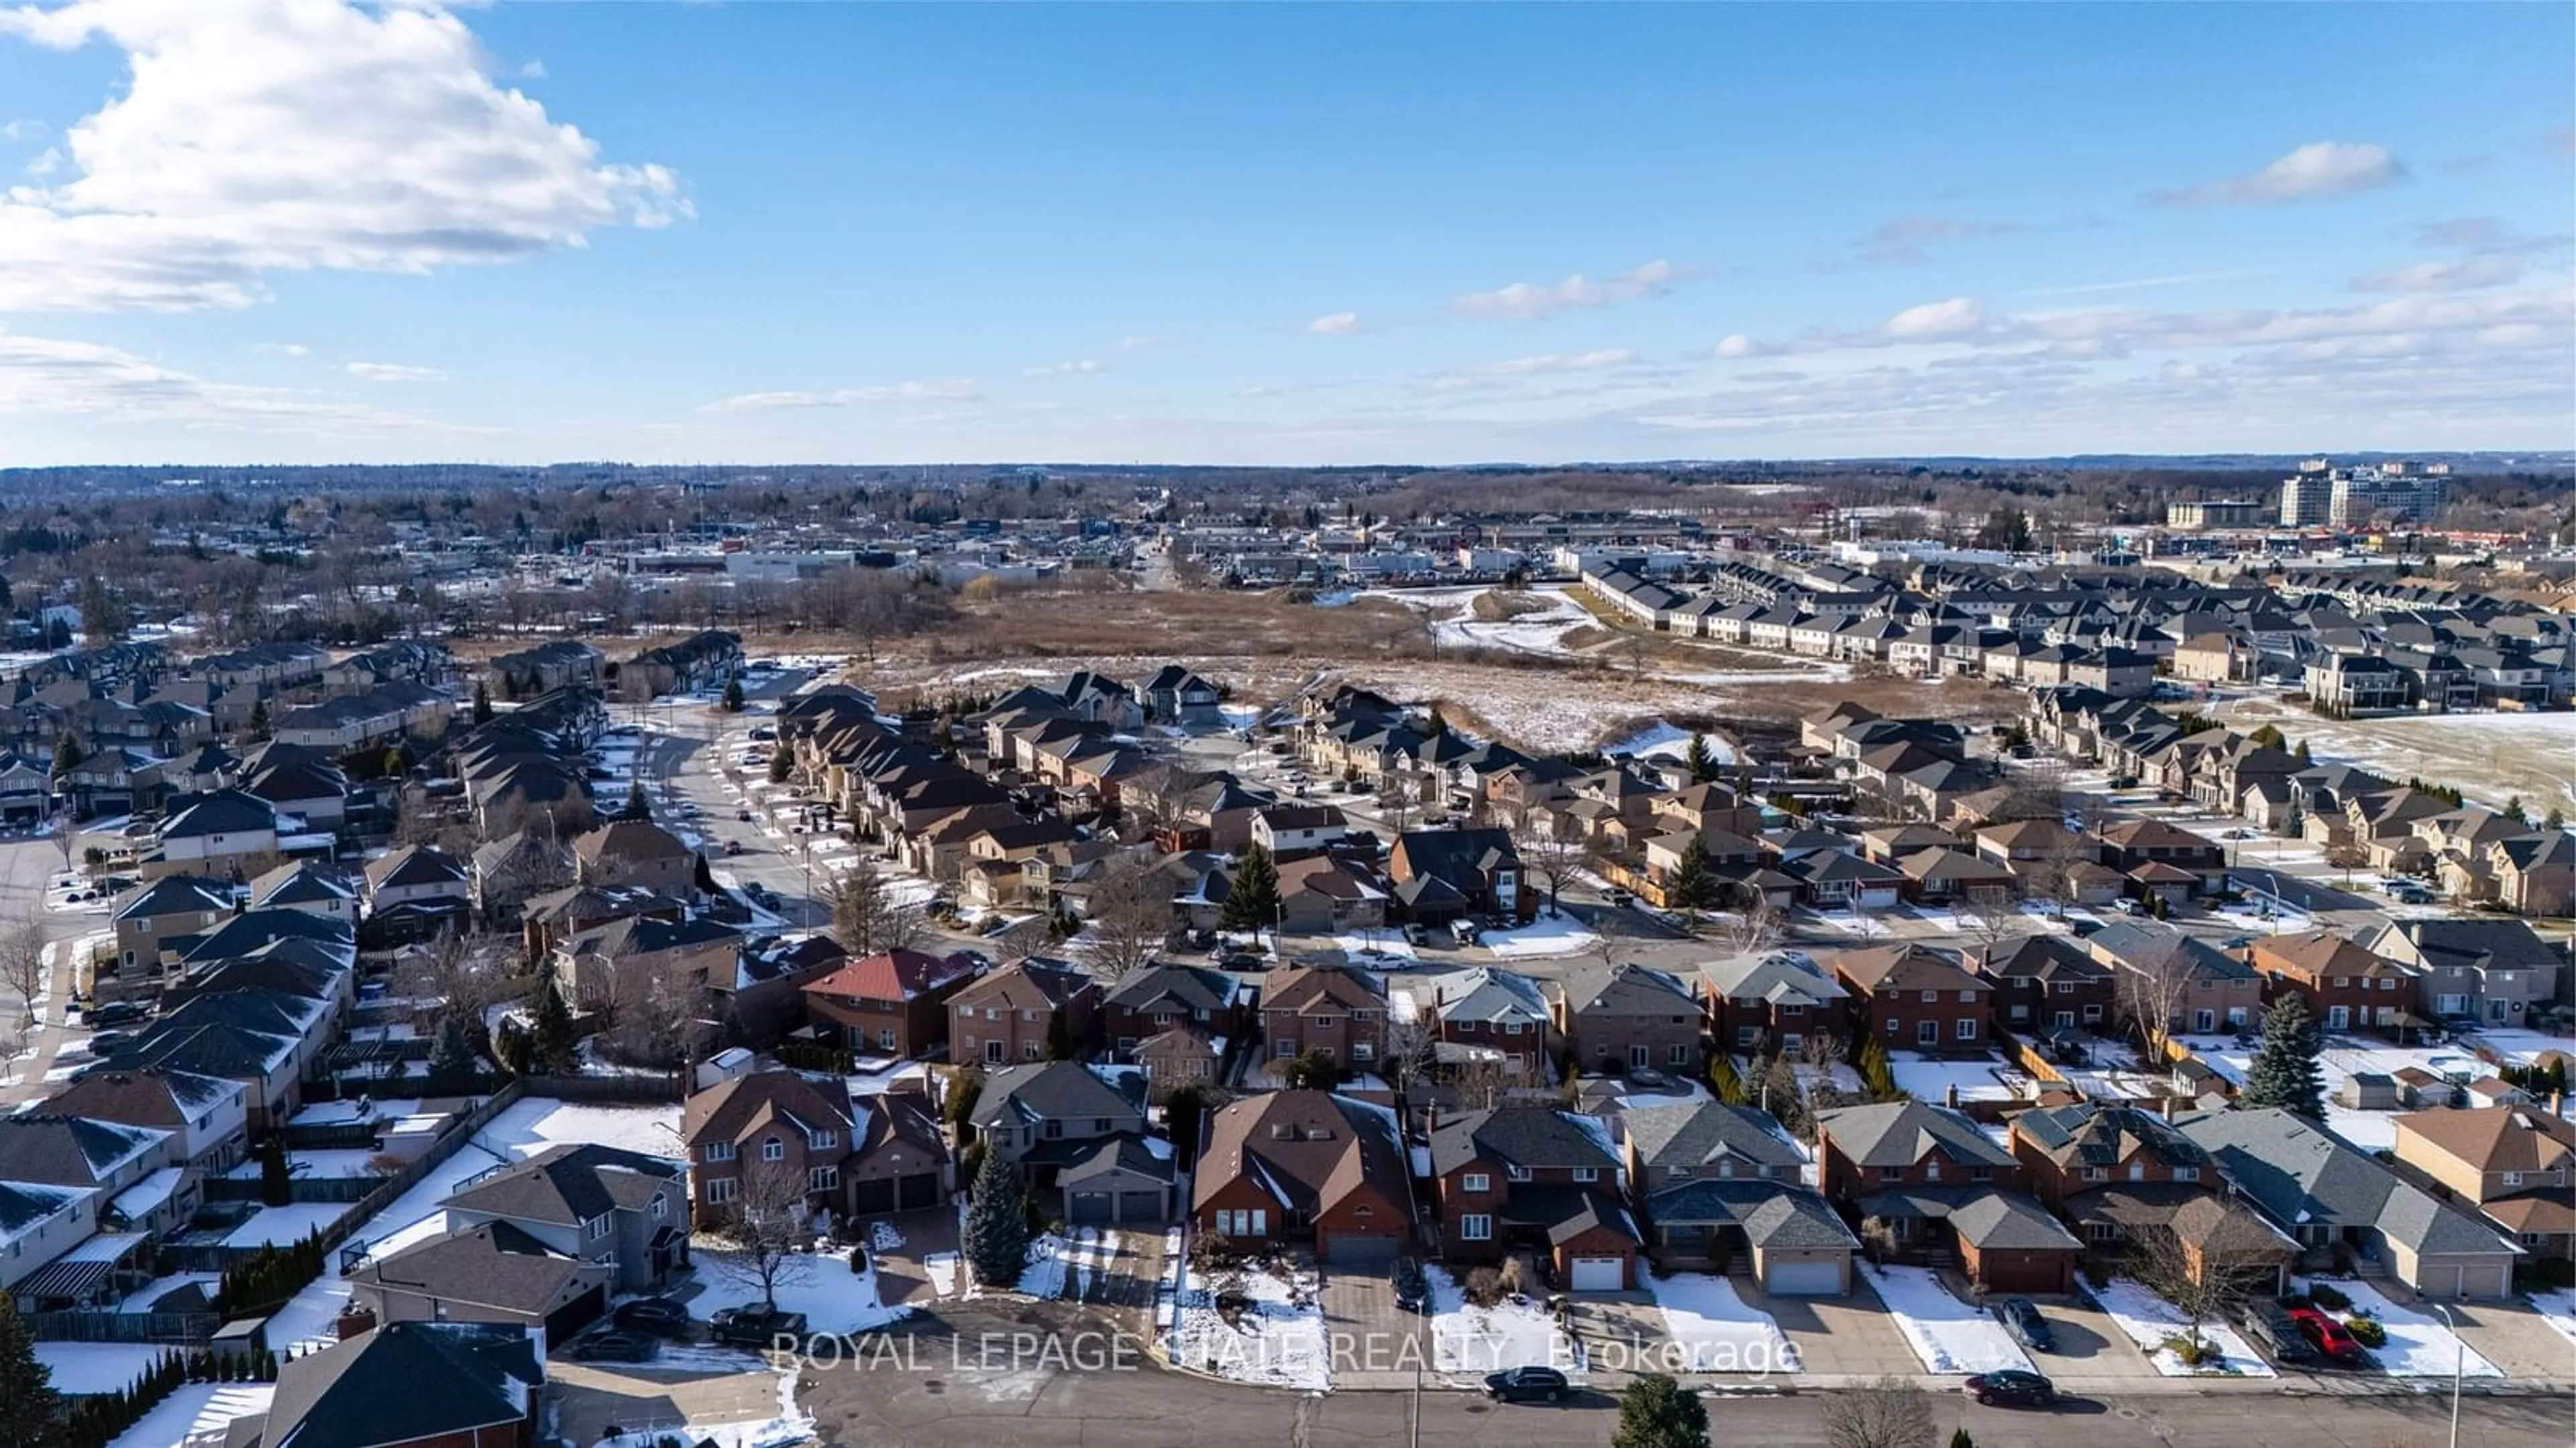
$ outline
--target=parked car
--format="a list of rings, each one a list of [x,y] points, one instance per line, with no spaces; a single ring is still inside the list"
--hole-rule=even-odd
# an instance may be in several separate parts
[[[1553,1368],[1537,1366],[1522,1366],[1486,1375],[1484,1383],[1488,1396],[1498,1401],[1509,1402],[1532,1400],[1556,1402],[1568,1391],[1568,1381],[1563,1373]]]
[[[2025,1298],[2006,1298],[1992,1308],[1993,1314],[2009,1336],[2033,1352],[2052,1352],[2054,1348],[2052,1327],[2032,1302]]]
[[[753,729],[748,733],[751,739],[763,741],[771,741],[777,737],[775,728],[762,726]]]
[[[657,1350],[657,1342],[652,1336],[639,1332],[613,1330],[593,1333],[575,1340],[571,1345],[571,1355],[586,1360],[640,1363],[650,1360]]]
[[[737,1346],[766,1347],[783,1337],[802,1342],[808,1336],[808,1320],[803,1313],[766,1309],[756,1303],[718,1310],[710,1319],[710,1336],[716,1343]]]
[[[1409,923],[1403,929],[1405,938],[1409,944],[1418,947],[1427,945],[1430,941],[1426,927],[1418,923]]]
[[[743,846],[740,840],[730,838],[724,841],[722,853],[728,856],[739,856],[743,851]]]
[[[2038,1373],[2015,1369],[2005,1369],[1968,1377],[1963,1384],[1964,1392],[1981,1405],[2029,1406],[2048,1407],[2054,1404],[2056,1397],[2052,1382]]]
[[[615,1327],[621,1331],[652,1334],[663,1337],[682,1337],[688,1333],[691,1317],[682,1304],[667,1298],[639,1298],[619,1305],[612,1314]]]
[[[1461,919],[1450,922],[1449,931],[1454,941],[1461,946],[1472,945],[1476,942],[1480,934],[1480,927],[1472,920]]]
[[[2284,1366],[2304,1365],[2316,1361],[2317,1354],[2300,1329],[2283,1310],[2267,1302],[2253,1302],[2245,1305],[2237,1319],[2244,1336],[2275,1363]]]
[[[2368,1354],[2346,1327],[2313,1307],[2288,1308],[2288,1315],[2305,1339],[2329,1360],[2340,1366],[2358,1366],[2367,1362]]]
[[[147,1012],[140,1003],[120,1001],[94,1006],[84,1012],[84,1022],[93,1027],[111,1027],[128,1025],[142,1020]]]
[[[134,1036],[129,1032],[118,1030],[102,1030],[92,1036],[89,1048],[93,1056],[104,1056],[130,1043]]]
[[[1427,1280],[1420,1263],[1411,1256],[1399,1256],[1391,1269],[1391,1281],[1396,1305],[1401,1311],[1416,1312],[1423,1311],[1427,1303]]]

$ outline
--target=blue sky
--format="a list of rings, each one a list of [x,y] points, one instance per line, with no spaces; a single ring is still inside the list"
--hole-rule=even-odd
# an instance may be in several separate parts
[[[0,461],[1032,460],[1266,463],[2569,446],[2576,443],[2576,299],[2569,270],[2576,13],[2563,6],[1086,7],[568,4],[352,7],[339,0],[0,2]]]

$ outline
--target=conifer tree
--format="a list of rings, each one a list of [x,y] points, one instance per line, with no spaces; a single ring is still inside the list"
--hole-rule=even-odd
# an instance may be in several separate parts
[[[59,1394],[51,1385],[51,1368],[35,1357],[33,1336],[19,1315],[12,1295],[0,1292],[0,1444],[42,1444],[54,1438]]]
[[[2323,1119],[2326,1091],[2319,1059],[2323,1036],[2301,995],[2288,992],[2270,1009],[2264,1024],[2262,1042],[2248,1069],[2239,1100],[2247,1107],[2277,1107],[2311,1119]]]
[[[1703,733],[1694,732],[1690,738],[1684,762],[1692,780],[1696,782],[1712,782],[1718,777],[1719,768],[1716,758]]]
[[[1257,931],[1277,924],[1280,901],[1278,874],[1270,851],[1257,843],[1248,845],[1238,868],[1221,919],[1223,929]]]
[[[1017,1284],[1025,1268],[1029,1236],[1024,1197],[1015,1167],[998,1151],[987,1151],[975,1180],[961,1244],[963,1255],[981,1285],[1007,1289]]]
[[[534,1062],[541,1073],[567,1072],[577,1060],[578,1038],[571,1011],[557,983],[549,976],[539,985],[539,999],[535,1014]]]
[[[489,722],[493,716],[494,708],[490,692],[485,681],[478,679],[475,684],[472,696],[471,717],[473,723],[480,724]]]

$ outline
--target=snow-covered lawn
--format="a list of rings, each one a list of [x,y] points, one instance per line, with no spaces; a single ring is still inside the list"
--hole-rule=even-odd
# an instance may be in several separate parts
[[[1685,1354],[1690,1371],[1768,1374],[1802,1372],[1795,1348],[1780,1331],[1774,1319],[1744,1302],[1724,1276],[1688,1273],[1667,1277],[1646,1273],[1642,1279],[1662,1313],[1670,1340]]]
[[[56,1391],[68,1395],[114,1394],[126,1388],[151,1369],[167,1349],[154,1344],[41,1341],[33,1345],[37,1359],[52,1369],[52,1385]]]
[[[2379,1370],[2392,1377],[2450,1378],[2456,1365],[2462,1377],[2503,1377],[2503,1372],[2473,1349],[2464,1350],[2460,1339],[2436,1316],[2396,1305],[2363,1281],[2338,1279],[2329,1284],[2351,1298],[2351,1312],[2330,1314],[2339,1317],[2365,1313],[2377,1319],[2387,1331],[2386,1344],[2368,1351]],[[2304,1292],[2314,1285],[2303,1278],[2297,1285]]]
[[[612,1437],[603,1437],[587,1448],[661,1448],[666,1443],[713,1444],[717,1448],[784,1448],[813,1441],[814,1419],[797,1406],[794,1397],[796,1374],[791,1371],[777,1372],[776,1413],[768,1418],[717,1424],[693,1422],[682,1424],[656,1424]]]
[[[791,1258],[775,1281],[775,1297],[779,1309],[805,1314],[811,1331],[848,1334],[870,1331],[908,1315],[910,1307],[883,1305],[879,1301],[878,1279],[872,1258],[866,1270],[853,1273],[847,1248]],[[746,1302],[756,1305],[761,1299],[757,1279],[749,1273],[743,1253],[714,1245],[700,1245],[693,1250],[700,1274],[712,1290],[694,1306],[707,1312]]]
[[[262,1208],[224,1238],[224,1246],[239,1248],[269,1245],[284,1247],[302,1241],[314,1232],[329,1229],[348,1209],[345,1203],[296,1203],[288,1205]]]
[[[2530,1295],[2530,1299],[2535,1309],[2549,1325],[2572,1343],[2576,1343],[2576,1292],[2568,1289],[2557,1289]]]
[[[2150,1361],[2160,1374],[2168,1377],[2212,1375],[2275,1377],[2273,1369],[2232,1329],[2221,1323],[2204,1321],[2199,1332],[2203,1342],[2220,1350],[2221,1360],[2192,1367],[2166,1345],[2167,1338],[2191,1336],[2184,1314],[2137,1282],[2117,1279],[2091,1292],[2095,1300]]]
[[[1029,1243],[1023,1273],[1012,1291],[1036,1298],[1054,1298],[1063,1295],[1068,1275],[1067,1254],[1072,1244],[1062,1237],[1050,1233],[1040,1235]]]
[[[1570,914],[1542,915],[1530,924],[1516,929],[1486,931],[1478,940],[1498,957],[1506,959],[1525,959],[1572,955],[1591,948],[1600,938]]]
[[[237,1418],[267,1411],[274,1393],[272,1384],[185,1383],[111,1442],[109,1448],[169,1448],[197,1433],[219,1433]]]
[[[1582,1381],[1573,1342],[1540,1302],[1525,1298],[1504,1298],[1490,1309],[1469,1304],[1460,1281],[1441,1267],[1425,1267],[1433,1322],[1433,1369],[1477,1378],[1510,1367],[1538,1365],[1555,1367]]]
[[[1250,1302],[1234,1324],[1228,1324],[1215,1305],[1211,1286],[1194,1270],[1184,1270],[1169,1347],[1174,1362],[1183,1367],[1250,1384],[1323,1392],[1331,1388],[1331,1342],[1317,1296],[1318,1284],[1310,1272],[1298,1272],[1286,1279],[1262,1267],[1243,1272],[1243,1289]]]
[[[2030,1359],[1989,1314],[1952,1296],[1929,1269],[1898,1266],[1868,1268],[1868,1277],[1913,1350],[1930,1373],[1965,1375],[2005,1369],[2034,1370]]]
[[[2476,1040],[2514,1064],[2526,1066],[2536,1064],[2542,1054],[2554,1051],[2576,1057],[2576,1038],[2529,1030],[2502,1028],[2479,1028],[2473,1033]]]
[[[1990,1058],[1949,1060],[1928,1058],[1912,1051],[1889,1052],[1891,1066],[1897,1085],[1921,1101],[1940,1103],[1946,1101],[1948,1091],[1955,1086],[1961,1102],[1977,1100],[2006,1101],[2023,1099],[2020,1090],[2005,1078],[2028,1079],[2017,1071],[2003,1073],[2003,1062]]]
[[[962,1256],[956,1251],[943,1251],[929,1254],[923,1258],[924,1270],[936,1295],[942,1299],[957,1296],[962,1264]]]
[[[1377,931],[1366,935],[1340,935],[1332,938],[1333,946],[1354,962],[1374,964],[1383,961],[1393,962],[1397,968],[1419,960],[1415,949],[1400,931]]]

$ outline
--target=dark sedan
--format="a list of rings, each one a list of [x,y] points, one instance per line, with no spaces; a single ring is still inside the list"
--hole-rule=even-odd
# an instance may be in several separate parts
[[[2057,1400],[2051,1381],[2036,1372],[2007,1369],[1968,1377],[1962,1386],[1966,1394],[1982,1405],[2030,1406],[2049,1407]]]
[[[1533,1366],[1524,1366],[1493,1373],[1485,1377],[1484,1384],[1489,1397],[1505,1402],[1532,1401],[1557,1402],[1568,1390],[1568,1382],[1564,1374],[1552,1368]]]
[[[576,1340],[572,1345],[572,1355],[584,1360],[640,1363],[651,1360],[657,1349],[656,1339],[643,1333],[623,1331],[598,1332]]]
[[[2025,1347],[2036,1352],[2052,1352],[2054,1348],[2051,1326],[2034,1304],[2025,1298],[2014,1297],[2003,1300],[1993,1308],[1994,1315],[2010,1336]]]
[[[662,1337],[684,1337],[689,1329],[690,1317],[685,1307],[667,1298],[643,1298],[620,1304],[613,1313],[614,1325],[622,1331],[646,1333]]]

